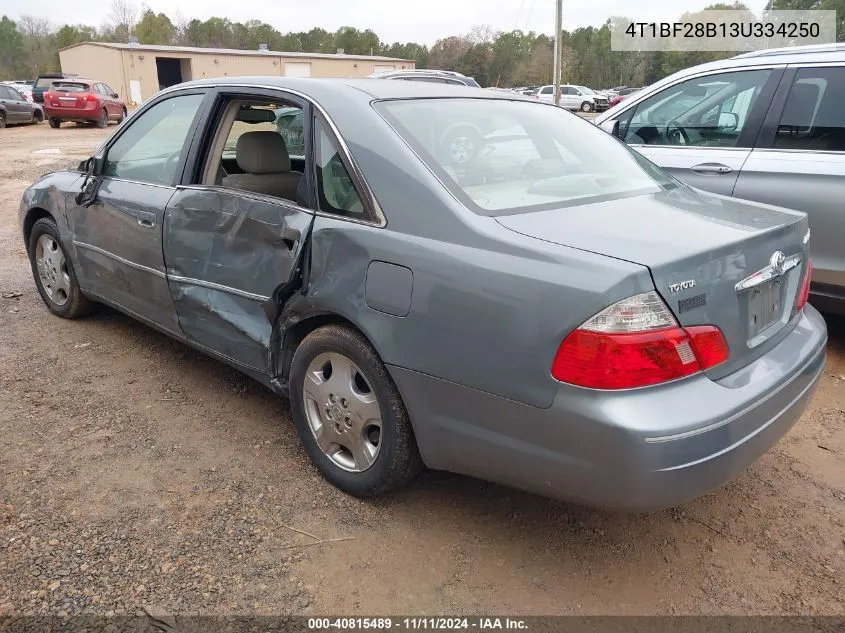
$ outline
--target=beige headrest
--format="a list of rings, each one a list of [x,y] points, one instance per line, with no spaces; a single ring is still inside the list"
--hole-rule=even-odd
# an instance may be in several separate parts
[[[236,147],[236,158],[238,166],[247,173],[257,174],[284,173],[291,171],[291,164],[285,141],[277,132],[269,131],[255,131],[242,134],[238,139]]]

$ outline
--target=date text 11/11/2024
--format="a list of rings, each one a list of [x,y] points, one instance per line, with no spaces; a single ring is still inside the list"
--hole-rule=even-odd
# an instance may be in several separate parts
[[[308,618],[308,630],[337,630],[354,631],[379,630],[524,630],[528,628],[526,622],[520,618],[502,617],[476,617],[472,618],[460,617],[355,617],[321,618]]]

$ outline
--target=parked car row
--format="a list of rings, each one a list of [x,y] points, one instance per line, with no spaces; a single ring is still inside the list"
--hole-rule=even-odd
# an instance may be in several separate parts
[[[10,124],[27,123],[39,123],[48,118],[51,127],[58,128],[63,122],[92,123],[105,128],[111,120],[120,124],[127,116],[126,105],[111,87],[102,82],[64,73],[49,73],[41,75],[27,88],[25,82],[20,81],[0,83],[0,127]]]

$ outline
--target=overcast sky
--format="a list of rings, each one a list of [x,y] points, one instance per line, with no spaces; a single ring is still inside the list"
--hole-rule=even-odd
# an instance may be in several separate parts
[[[146,0],[146,4],[156,12],[164,12],[173,18],[177,10],[187,18],[205,19],[212,16],[226,17],[233,21],[256,19],[267,22],[282,32],[308,30],[316,25],[332,32],[341,26],[373,29],[383,41],[414,41],[431,44],[440,37],[468,32],[474,24],[487,24],[498,30],[522,29],[550,33],[554,30],[554,0],[281,0],[266,2],[240,2],[229,0]],[[686,11],[700,10],[715,0],[653,0],[635,3],[630,0],[564,0],[564,28],[570,29],[589,25],[600,26],[610,15],[626,15],[639,21],[674,20]],[[101,24],[110,2],[58,2],[54,0],[0,0],[0,13],[16,17],[25,14],[48,18],[55,24],[72,23]],[[766,0],[745,0],[752,9],[759,12]]]

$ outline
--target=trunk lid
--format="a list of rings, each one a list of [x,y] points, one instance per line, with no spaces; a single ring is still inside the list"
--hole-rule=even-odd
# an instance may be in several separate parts
[[[509,229],[531,237],[644,265],[649,268],[657,290],[682,326],[713,324],[721,329],[730,347],[730,360],[707,371],[711,378],[717,379],[744,366],[770,349],[794,327],[795,304],[809,256],[807,219],[804,213],[718,196],[683,186],[653,194],[551,210],[501,216],[496,221]]]

